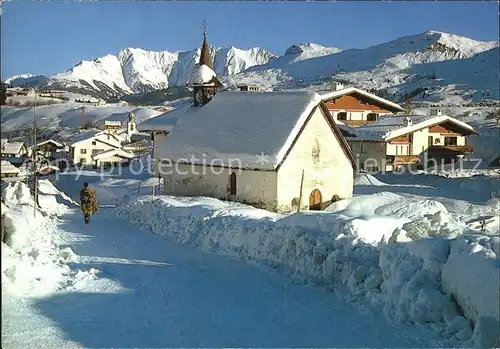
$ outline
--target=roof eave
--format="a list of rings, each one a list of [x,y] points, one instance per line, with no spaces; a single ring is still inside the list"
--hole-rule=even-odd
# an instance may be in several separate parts
[[[233,167],[222,165],[210,165],[210,166],[219,168],[223,168],[237,170],[258,171],[263,171],[274,172],[278,170],[279,165],[277,164],[276,164],[272,167],[267,168],[263,167],[253,167],[249,166]],[[208,166],[206,165],[207,164],[190,162],[180,161],[169,160],[172,164],[192,165],[203,166]],[[160,161],[167,160],[169,159],[167,159],[163,159]]]
[[[377,96],[367,91],[362,90],[354,87],[350,87],[337,91],[333,91],[329,93],[321,95],[322,100],[325,101],[335,98],[337,98],[354,93],[359,93],[365,96],[376,100],[387,107],[387,111],[388,110],[392,112],[402,111],[406,110],[398,104],[388,100],[382,97]]]

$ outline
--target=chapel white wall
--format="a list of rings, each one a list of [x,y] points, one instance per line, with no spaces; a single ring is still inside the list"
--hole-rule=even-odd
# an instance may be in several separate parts
[[[294,208],[291,202],[300,196],[301,176],[304,169],[304,178],[301,207],[306,209],[309,205],[309,195],[315,189],[320,189],[322,196],[322,202],[330,201],[334,195],[344,198],[351,197],[353,192],[353,177],[354,171],[352,165],[347,157],[325,118],[320,108],[316,108],[302,133],[279,169],[277,179],[278,211],[287,211]],[[317,161],[314,160],[313,151],[315,147],[319,150],[319,156]]]
[[[164,182],[164,193],[168,195],[189,196],[207,196],[214,197],[225,200],[230,200],[247,203],[270,210],[276,209],[277,195],[277,188],[276,181],[277,175],[275,171],[240,170],[214,167],[212,168],[200,165],[175,164],[171,166],[165,164],[160,168]],[[236,173],[236,195],[230,195],[230,177],[232,172]]]

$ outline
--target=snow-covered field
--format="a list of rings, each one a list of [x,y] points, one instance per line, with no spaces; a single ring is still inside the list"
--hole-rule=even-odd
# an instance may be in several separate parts
[[[150,195],[157,179],[125,173],[121,175],[88,172],[62,174],[55,183],[58,190],[47,180],[41,181],[41,205],[43,213],[33,219],[33,203],[24,184],[11,187],[2,193],[13,233],[2,247],[3,297],[2,348],[40,347],[113,346],[227,346],[456,347],[498,347],[499,302],[500,198],[490,198],[491,189],[499,186],[498,173],[439,175],[360,175],[356,178],[355,197],[337,202],[323,212],[305,212],[283,215],[211,198],[188,198]],[[84,225],[74,202],[84,181],[95,188],[101,204],[118,204],[115,210],[103,208],[91,225]]]

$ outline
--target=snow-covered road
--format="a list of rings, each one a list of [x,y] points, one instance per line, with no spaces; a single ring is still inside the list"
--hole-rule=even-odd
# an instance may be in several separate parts
[[[78,256],[76,262],[70,264],[72,269],[88,270],[92,268],[98,270],[97,277],[84,279],[68,288],[43,299],[19,300],[3,297],[2,330],[2,348],[109,347],[345,347],[430,347],[434,336],[421,329],[388,322],[380,309],[371,308],[364,312],[348,304],[335,295],[315,287],[294,285],[282,274],[263,267],[249,265],[223,257],[206,253],[194,248],[176,245],[162,237],[130,226],[127,222],[115,216],[111,209],[103,209],[90,225],[85,225],[81,216],[72,211],[61,217],[57,232],[61,244],[71,247]]]

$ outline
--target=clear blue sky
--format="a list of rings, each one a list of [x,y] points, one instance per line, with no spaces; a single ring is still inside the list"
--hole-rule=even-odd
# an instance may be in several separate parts
[[[283,54],[287,47],[297,42],[310,42],[342,48],[363,48],[403,36],[416,34],[429,30],[443,31],[486,41],[498,40],[498,4],[494,2],[416,2],[412,1],[398,2],[240,2],[121,2],[115,1],[77,2],[14,2],[2,3],[1,44],[1,74],[3,78],[22,73],[52,74],[66,70],[82,60],[88,60],[129,47],[143,48],[149,50],[189,50],[199,46],[202,39],[202,23],[206,18],[209,44],[219,46],[235,46],[240,48],[263,47],[276,54]]]

